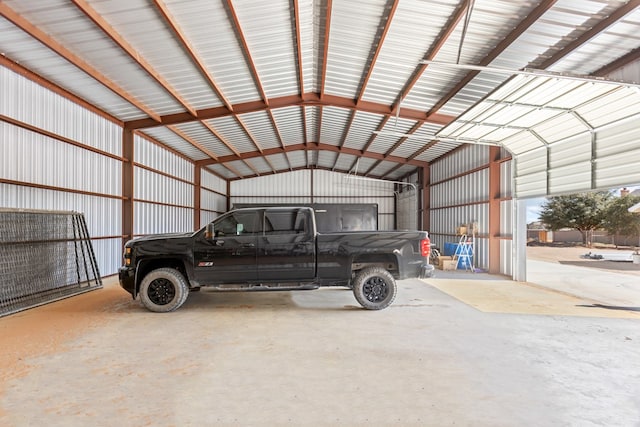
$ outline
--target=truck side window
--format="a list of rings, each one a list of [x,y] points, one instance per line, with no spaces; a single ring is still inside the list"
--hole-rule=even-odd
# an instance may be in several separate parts
[[[215,232],[218,237],[237,235],[241,235],[246,236],[251,235],[255,235],[259,233],[259,221],[257,221],[258,216],[258,212],[234,212],[215,224]]]
[[[265,219],[264,234],[267,236],[274,235],[306,233],[306,222],[304,212],[297,210],[291,211],[265,211]]]

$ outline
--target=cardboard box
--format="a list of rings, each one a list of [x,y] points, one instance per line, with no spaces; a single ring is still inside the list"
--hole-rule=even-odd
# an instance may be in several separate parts
[[[444,262],[452,260],[452,257],[450,256],[438,256],[437,260],[437,264],[436,267],[440,269],[443,269]]]
[[[442,269],[445,271],[449,271],[456,270],[458,261],[456,260],[444,260],[443,263]]]

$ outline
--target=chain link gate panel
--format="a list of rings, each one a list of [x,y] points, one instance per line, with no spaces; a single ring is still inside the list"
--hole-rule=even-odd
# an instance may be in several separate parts
[[[101,278],[83,214],[75,212],[0,209],[0,316],[2,316],[102,287]]]

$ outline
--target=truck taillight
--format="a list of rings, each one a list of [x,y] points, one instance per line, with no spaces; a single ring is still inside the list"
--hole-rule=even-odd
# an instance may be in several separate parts
[[[421,255],[428,258],[430,254],[430,240],[428,237],[425,239],[421,240]]]

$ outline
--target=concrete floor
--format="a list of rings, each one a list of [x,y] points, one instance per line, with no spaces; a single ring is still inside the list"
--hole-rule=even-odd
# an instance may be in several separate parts
[[[516,426],[640,426],[640,298],[616,308],[608,302],[490,276],[460,272],[440,274],[435,279],[401,281],[397,301],[387,310],[376,312],[359,309],[350,291],[338,289],[291,293],[196,293],[174,314],[148,313],[118,288],[114,279],[107,280],[104,289],[0,319],[0,333],[4,339],[0,385],[0,426],[193,426],[216,425],[269,426],[283,425]]]

